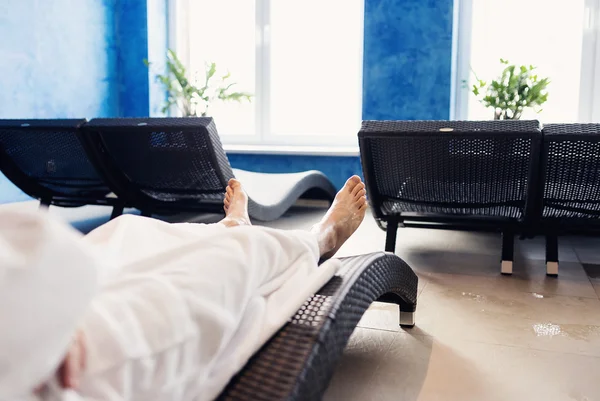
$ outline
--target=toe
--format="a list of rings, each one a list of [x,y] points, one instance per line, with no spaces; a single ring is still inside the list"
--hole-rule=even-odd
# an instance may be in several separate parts
[[[232,188],[232,190],[236,189],[240,187],[241,187],[241,183],[238,180],[234,179],[230,179],[228,183],[228,187]]]
[[[352,195],[355,196],[361,191],[365,189],[365,187],[363,183],[361,182],[356,185],[355,186],[352,191]]]
[[[367,196],[366,195],[366,191],[364,188],[360,190],[354,195],[355,199],[359,199],[359,198]]]
[[[361,183],[361,180],[359,176],[355,175],[346,180],[345,187],[351,190],[352,191],[357,185]]]

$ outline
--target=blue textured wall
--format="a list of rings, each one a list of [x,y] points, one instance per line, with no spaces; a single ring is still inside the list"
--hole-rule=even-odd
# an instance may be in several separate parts
[[[91,0],[58,0],[46,1],[24,0],[0,0],[0,118],[48,118],[94,116],[111,116],[116,114],[118,99],[113,89],[116,81],[116,50],[112,43],[114,20],[111,4],[115,1]]]
[[[141,117],[149,115],[149,94],[148,71],[142,61],[148,58],[148,51],[147,40],[148,36],[147,11],[147,5],[146,0],[135,0],[131,1],[117,0],[115,7],[115,35],[118,52],[118,61],[117,68],[119,79],[117,88],[120,106],[118,115],[124,117]]]
[[[166,0],[0,0],[0,98],[0,118],[82,118],[132,116],[146,116],[157,113],[158,105],[164,98],[164,91],[149,79],[149,71],[143,63],[145,57],[155,62],[154,71],[164,71],[164,56],[166,52],[167,26]],[[29,199],[0,174],[0,203]]]
[[[113,116],[118,114],[119,101],[115,88],[117,80],[117,51],[114,34],[114,0],[58,0],[46,1],[24,0],[0,0],[0,118],[79,118],[83,116]],[[30,199],[0,174],[0,203]]]
[[[413,120],[448,119],[450,113],[453,5],[453,0],[365,0],[365,7],[363,85],[363,119],[372,119],[376,120],[391,119]]]
[[[118,115],[124,117],[142,117],[159,114],[161,104],[166,97],[165,91],[154,79],[156,73],[165,71],[165,60],[167,48],[167,0],[117,0],[115,6],[115,39],[117,50],[117,58],[119,109]],[[147,58],[152,64],[151,72],[143,62]]]

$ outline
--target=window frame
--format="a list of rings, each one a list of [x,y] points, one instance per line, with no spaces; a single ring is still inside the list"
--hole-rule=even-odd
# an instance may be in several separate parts
[[[600,0],[585,0],[585,14],[583,24],[583,40],[580,95],[579,110],[579,119],[583,122],[600,122]]]
[[[280,147],[314,147],[323,148],[332,147],[348,149],[358,146],[357,134],[362,120],[362,106],[357,119],[356,132],[345,135],[321,135],[317,134],[295,135],[279,135],[271,132],[270,121],[270,66],[271,52],[270,29],[270,5],[272,0],[256,0],[255,24],[256,30],[256,76],[255,81],[256,85],[254,101],[256,109],[255,116],[255,135],[222,135],[221,138],[225,146],[230,145],[239,147],[245,145],[251,147],[262,146],[275,148]],[[190,16],[190,0],[169,0],[168,31],[168,43],[170,48],[176,51],[184,65],[189,68],[190,64],[190,47],[191,43]],[[364,33],[364,11],[361,18],[360,40],[361,44],[357,60],[360,65],[360,78],[356,84],[360,105],[363,100],[363,79]],[[179,115],[179,111],[173,107],[168,115]],[[364,0],[353,0],[361,3],[356,6],[364,9]]]
[[[580,88],[580,96],[578,110],[580,122],[600,122],[600,0],[585,0],[585,17],[581,27],[583,31]],[[470,68],[471,50],[472,18],[473,0],[455,0],[455,6],[456,14],[454,19],[457,23],[454,40],[455,44],[453,48],[453,66],[454,70],[453,79],[454,92],[452,96],[451,120],[467,120],[470,98],[470,89],[462,89],[464,81],[471,83],[471,72]]]

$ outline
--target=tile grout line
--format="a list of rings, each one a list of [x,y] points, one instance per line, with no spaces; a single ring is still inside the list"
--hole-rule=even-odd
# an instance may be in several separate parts
[[[579,255],[579,253],[573,244],[570,244],[572,247],[574,253],[577,258],[578,261],[585,273],[587,279],[596,294],[598,300],[599,299],[600,301],[600,294],[596,289],[592,280],[589,276],[587,271],[584,266],[584,264],[581,259]]]
[[[381,366],[381,362],[382,362],[378,357],[377,365],[371,370],[371,374],[368,379],[364,386],[366,386],[365,387],[369,385],[374,381],[376,374],[380,368]],[[356,328],[360,328],[359,327],[363,330],[388,332],[389,333],[395,333],[395,332],[388,330],[382,330],[364,327],[361,327],[357,325],[355,329],[353,333],[356,331]],[[395,335],[394,338],[389,343],[385,349],[385,351],[384,355],[386,355],[391,351],[393,343],[398,339]]]

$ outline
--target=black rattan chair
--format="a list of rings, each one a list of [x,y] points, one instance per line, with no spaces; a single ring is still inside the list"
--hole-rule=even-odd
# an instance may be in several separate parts
[[[289,323],[285,326],[259,350],[238,375],[234,377],[218,399],[226,401],[278,401],[321,400],[350,336],[369,305],[376,300],[398,303],[400,311],[400,326],[413,327],[416,307],[418,278],[409,266],[395,255],[377,253],[343,259],[343,269],[315,295],[308,299]]]
[[[398,226],[497,231],[501,232],[503,237],[501,273],[512,274],[514,236],[518,230],[527,230],[527,219],[535,209],[535,195],[541,137],[540,123],[536,121],[364,121],[359,136],[362,164],[371,208],[381,227],[387,230],[386,251],[394,251]]]
[[[212,118],[146,118],[141,119],[94,119],[84,126],[84,142],[92,160],[115,194],[133,207],[140,209],[144,215],[167,212],[193,211],[222,212],[223,196],[228,180],[234,176],[241,179],[249,196],[249,217],[263,221],[279,219],[301,196],[332,201],[336,193],[334,185],[321,173],[317,171],[286,174],[267,174],[233,170],[223,149]]]
[[[40,200],[42,206],[54,205],[68,207],[87,205],[112,205],[120,208],[118,199],[110,196],[111,192],[89,161],[79,139],[80,127],[87,121],[84,119],[72,119],[68,120],[0,120],[0,171],[27,195]]]
[[[542,179],[543,191],[541,202],[542,229],[546,237],[546,259],[547,275],[558,275],[558,238],[559,234],[599,232],[600,224],[600,124],[550,124],[543,127],[544,140],[542,156]]]

